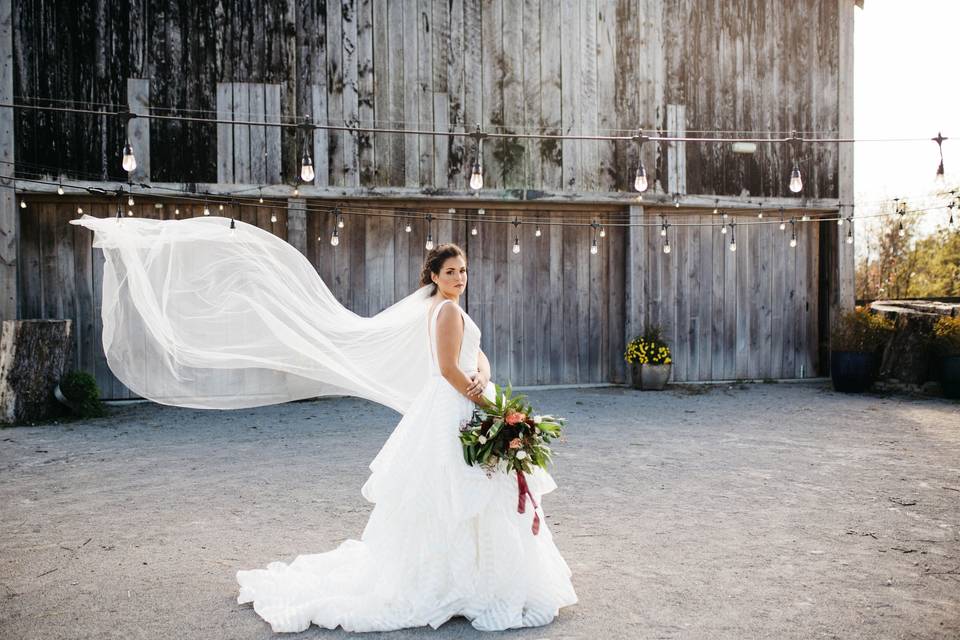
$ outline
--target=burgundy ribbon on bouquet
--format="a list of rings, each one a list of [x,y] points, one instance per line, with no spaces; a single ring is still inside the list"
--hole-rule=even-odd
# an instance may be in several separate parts
[[[529,497],[530,501],[533,505],[535,511],[532,526],[532,534],[537,535],[539,531],[540,523],[539,515],[536,511],[537,505],[533,496],[529,489],[523,471],[517,470],[519,496],[518,505],[518,513],[525,514],[525,507],[526,497]]]

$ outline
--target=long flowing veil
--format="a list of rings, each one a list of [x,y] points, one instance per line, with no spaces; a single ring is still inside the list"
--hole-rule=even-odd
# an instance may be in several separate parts
[[[367,398],[403,413],[428,376],[427,308],[430,286],[424,286],[372,317],[362,317],[345,308],[330,291],[306,257],[286,241],[253,225],[216,216],[172,220],[99,218],[87,215],[69,222],[94,230],[93,246],[103,250],[105,259],[102,288],[103,347],[109,366],[118,379],[139,396],[164,404],[197,408],[230,409],[265,405],[325,395],[349,395]]]

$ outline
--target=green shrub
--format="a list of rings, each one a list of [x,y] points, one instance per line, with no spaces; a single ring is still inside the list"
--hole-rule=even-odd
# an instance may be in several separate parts
[[[72,404],[77,414],[83,418],[101,417],[106,415],[106,409],[100,399],[100,392],[94,377],[87,373],[78,371],[73,371],[64,376],[59,385],[62,393]]]
[[[831,332],[831,350],[836,351],[865,352],[873,352],[883,346],[892,335],[894,327],[892,321],[879,314],[873,313],[865,307],[856,307],[853,311],[842,314],[833,325]]]

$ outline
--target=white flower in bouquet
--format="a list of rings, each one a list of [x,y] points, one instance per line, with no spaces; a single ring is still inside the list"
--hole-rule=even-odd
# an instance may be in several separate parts
[[[528,454],[523,450],[521,450],[516,453],[516,457],[518,460],[522,460],[526,458]]]
[[[539,424],[543,421],[543,417],[538,415],[533,415],[533,420],[534,424]]]
[[[486,443],[488,441],[487,440],[486,436],[482,435],[481,434],[478,438],[478,441],[481,445]]]

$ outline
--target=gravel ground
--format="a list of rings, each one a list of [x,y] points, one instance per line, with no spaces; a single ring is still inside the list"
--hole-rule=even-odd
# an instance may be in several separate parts
[[[843,396],[818,383],[688,387],[658,393],[616,388],[530,391],[533,404],[569,418],[566,442],[558,446],[553,474],[559,485],[544,504],[556,542],[570,565],[580,601],[546,627],[496,634],[513,638],[960,638],[960,405],[941,400],[900,396]],[[0,638],[266,638],[274,635],[248,604],[236,605],[235,571],[331,549],[346,538],[358,538],[372,507],[359,495],[370,462],[399,418],[393,411],[358,399],[334,398],[230,412],[188,410],[149,404],[113,406],[105,419],[0,430]],[[488,637],[458,617],[434,631],[428,627],[366,637],[446,639]],[[343,638],[355,635],[316,628],[279,637]]]

